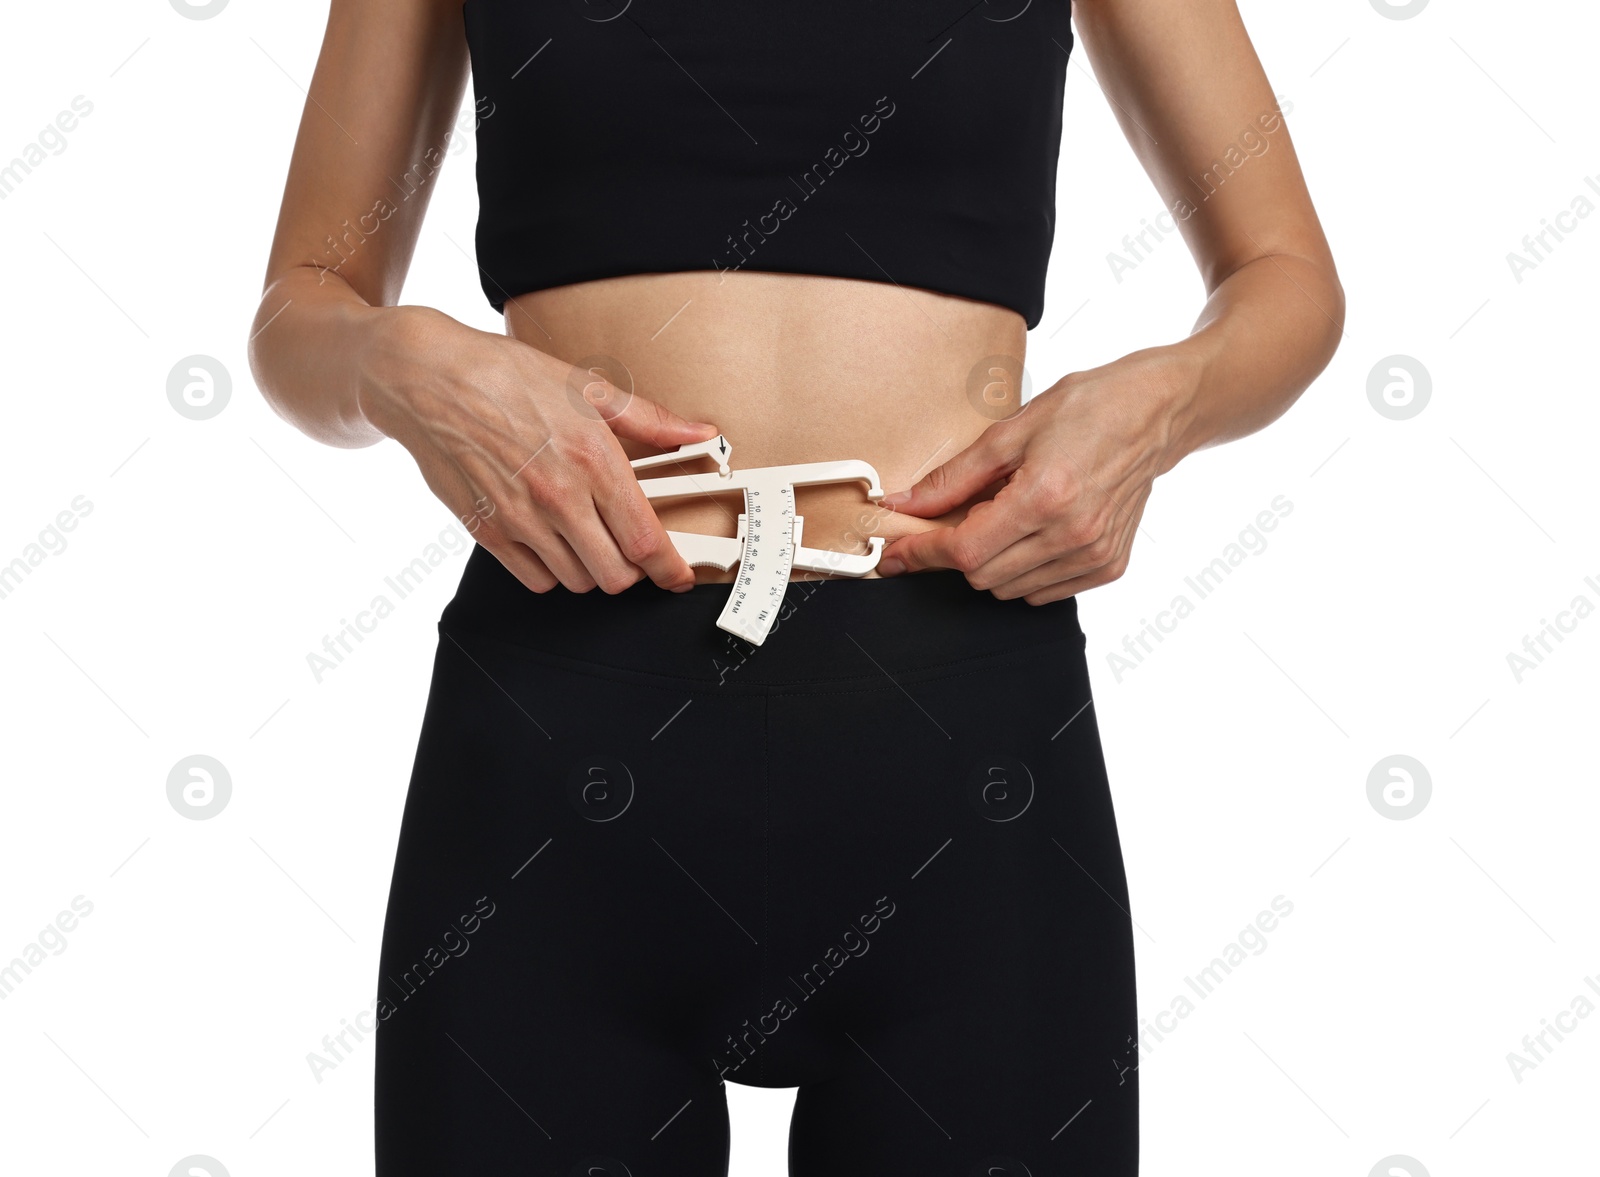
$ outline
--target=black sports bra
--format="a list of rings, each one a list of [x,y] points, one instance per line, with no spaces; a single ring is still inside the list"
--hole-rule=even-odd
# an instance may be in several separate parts
[[[1071,47],[1070,0],[466,0],[464,14],[477,106],[479,218],[475,242],[483,290],[497,311],[516,294],[599,278],[654,272],[753,270],[867,279],[935,290],[1013,308],[1034,328],[1042,316],[1045,276],[1052,240],[1065,73]]]

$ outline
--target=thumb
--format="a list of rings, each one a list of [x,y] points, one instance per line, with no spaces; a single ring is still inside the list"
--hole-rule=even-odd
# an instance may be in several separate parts
[[[592,397],[586,395],[585,399],[617,437],[643,442],[661,449],[671,449],[684,444],[706,440],[718,436],[719,428],[710,423],[689,421],[657,402],[636,393],[628,394],[612,390],[612,395]]]
[[[1018,464],[993,440],[995,432],[992,428],[947,462],[935,468],[908,489],[885,495],[879,505],[891,507],[897,512],[925,517],[941,515],[971,500],[993,484],[1014,472]]]

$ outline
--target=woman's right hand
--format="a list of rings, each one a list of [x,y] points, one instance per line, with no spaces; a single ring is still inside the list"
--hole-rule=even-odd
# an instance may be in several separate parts
[[[694,572],[673,545],[640,488],[618,437],[668,449],[717,436],[715,425],[687,421],[642,395],[627,396],[594,376],[573,383],[572,366],[508,336],[477,330],[423,306],[376,307],[361,359],[357,404],[371,427],[401,443],[414,457],[429,487],[501,563],[532,591],[544,593],[559,583],[571,591],[619,593],[646,576],[662,588],[685,592],[695,584]]]

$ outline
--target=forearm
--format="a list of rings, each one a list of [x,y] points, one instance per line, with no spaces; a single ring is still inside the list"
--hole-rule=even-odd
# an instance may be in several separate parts
[[[315,440],[345,449],[372,445],[385,437],[363,415],[359,393],[377,348],[392,348],[400,326],[425,308],[371,306],[337,274],[308,266],[289,269],[267,288],[252,326],[248,354],[252,372],[265,398],[279,415]]]
[[[1191,452],[1253,433],[1282,415],[1329,362],[1343,333],[1344,293],[1330,261],[1315,262],[1290,254],[1268,254],[1244,264],[1215,287],[1189,338],[1165,349],[1179,374],[1173,384],[1168,415],[1169,431],[1160,473],[1165,473]]]

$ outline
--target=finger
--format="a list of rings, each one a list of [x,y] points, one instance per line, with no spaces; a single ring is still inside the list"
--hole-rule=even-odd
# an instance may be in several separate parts
[[[618,592],[638,579],[638,570],[630,568],[596,514],[589,488],[589,471],[625,458],[617,441],[606,429],[591,427],[579,433],[575,444],[569,435],[555,435],[510,474],[509,485],[516,508],[501,516],[500,529],[510,538],[529,546],[566,589],[583,594],[604,583],[608,592]],[[564,441],[565,447],[551,444]]]
[[[1130,558],[1130,544],[1126,544],[1106,559],[1085,568],[1082,550],[1046,562],[1017,578],[988,590],[999,599],[1022,598],[1033,604],[1043,603],[1115,581],[1125,574]]]
[[[647,443],[661,449],[669,449],[692,442],[708,440],[718,435],[720,429],[709,423],[689,421],[656,402],[638,394],[627,395],[612,390],[610,394],[590,401],[616,436]]]
[[[935,468],[910,488],[886,496],[880,501],[898,512],[926,517],[941,515],[970,500],[991,484],[1010,475],[1019,467],[1021,460],[1020,448],[1014,447],[1010,440],[1012,434],[999,426],[992,426],[974,442],[947,462]]]
[[[573,592],[585,593],[597,586],[585,564],[560,532],[542,526],[528,529],[528,534],[519,537],[519,541],[527,545],[564,587]]]
[[[1125,569],[1125,562],[1118,561],[1083,575],[1068,578],[1035,590],[1025,595],[1024,599],[1031,605],[1040,605],[1078,594],[1089,589],[1113,582],[1120,577]]]
[[[624,555],[616,539],[591,498],[580,516],[564,523],[561,532],[592,577],[596,586],[609,595],[622,592],[640,579],[644,572]]]
[[[1079,519],[1078,547],[1065,553],[1059,552],[1061,525],[1051,529],[1056,537],[1058,555],[988,589],[996,596],[1005,599],[1024,597],[1032,603],[1042,603],[1119,579],[1127,569],[1142,512],[1149,493],[1148,488],[1132,504],[1132,514],[1117,531],[1104,533],[1085,543],[1082,529],[1086,520]],[[1070,581],[1075,587],[1054,593],[1053,586]],[[1046,590],[1052,590],[1051,595],[1039,596]],[[1064,528],[1071,535],[1071,524]],[[1094,531],[1093,524],[1089,522],[1089,532]]]
[[[1032,526],[1025,523],[1015,509],[998,497],[985,510],[972,512],[956,526],[938,528],[900,538],[886,548],[878,564],[878,573],[886,576],[937,568],[955,569],[970,573],[1033,532]]]
[[[513,541],[484,545],[525,587],[536,593],[544,593],[555,587],[559,582],[544,563],[527,545]]]
[[[594,504],[601,520],[615,541],[624,559],[642,572],[659,587],[675,591],[683,591],[697,583],[694,571],[672,543],[658,517],[634,479],[598,479],[594,486]]]
[[[1028,590],[1003,592],[1031,577],[1041,575],[1043,567],[1056,565],[1064,559],[1059,540],[1054,540],[1043,530],[1026,536],[998,553],[991,559],[969,573],[967,579],[972,588],[992,592],[1004,600]],[[1080,566],[1072,570],[1072,574],[1089,570],[1093,565],[1080,561]],[[1051,581],[1062,578],[1058,576],[1049,577]],[[1037,586],[1030,583],[1029,588]]]
[[[1026,596],[1033,592],[1083,576],[1089,576],[1111,562],[1107,560],[1092,566],[1085,566],[1082,555],[1070,553],[1064,557],[1059,557],[1054,560],[1043,560],[1017,576],[990,586],[988,590],[1003,601],[1009,601],[1018,596]]]
[[[529,546],[511,537],[503,525],[503,518],[497,518],[500,509],[492,497],[482,491],[479,479],[483,472],[455,466],[419,463],[426,482],[439,498],[449,504],[470,502],[472,510],[456,512],[477,544],[484,547],[526,587],[537,594],[547,592],[560,581]]]
[[[1102,535],[1077,547],[1062,552],[1062,526],[1059,522],[1054,526],[1036,532],[1003,551],[967,576],[972,587],[991,592],[1003,599],[1022,596],[1043,584],[1091,572],[1113,561],[1125,546],[1113,535]]]

